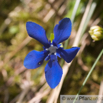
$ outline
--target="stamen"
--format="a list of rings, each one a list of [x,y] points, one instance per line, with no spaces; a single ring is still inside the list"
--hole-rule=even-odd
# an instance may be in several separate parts
[[[56,55],[56,53],[53,54]]]
[[[44,49],[48,51],[49,49],[48,48]]]
[[[59,49],[55,46],[53,46],[51,45],[48,49],[52,55],[52,53],[56,53],[56,49]]]

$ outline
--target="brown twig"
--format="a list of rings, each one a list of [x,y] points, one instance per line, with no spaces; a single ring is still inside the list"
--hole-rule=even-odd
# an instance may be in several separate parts
[[[100,85],[99,96],[98,94],[99,100],[98,98],[97,103],[102,103],[103,93],[103,80],[102,80]]]
[[[39,102],[37,102],[39,100],[40,101],[40,99],[45,96],[50,92],[51,89],[50,88],[49,89],[47,83],[43,85],[43,87],[42,86],[38,93],[36,93],[35,97],[33,98],[30,101],[28,101],[28,103],[39,103]],[[46,89],[47,87],[48,89]],[[46,89],[46,90],[45,89]]]

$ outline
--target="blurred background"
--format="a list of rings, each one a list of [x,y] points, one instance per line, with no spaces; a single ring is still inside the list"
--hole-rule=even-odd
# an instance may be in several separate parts
[[[75,41],[75,37],[79,37],[79,41],[77,45],[81,48],[78,54],[78,55],[73,61],[69,68],[69,70],[65,78],[59,95],[76,95],[80,88],[84,80],[100,52],[103,48],[103,39],[99,41],[93,41],[90,36],[88,32],[91,26],[96,25],[103,26],[103,1],[101,0],[78,0],[78,4],[76,0],[0,0],[0,103],[50,103],[51,95],[52,91],[53,92],[50,88],[46,83],[44,71],[45,66],[47,62],[44,62],[42,66],[36,69],[30,70],[26,69],[23,65],[23,62],[25,57],[30,51],[35,49],[35,50],[39,51],[43,50],[42,45],[37,41],[29,37],[26,30],[26,22],[28,21],[32,21],[41,25],[46,31],[47,38],[50,39],[50,34],[53,33],[53,29],[55,25],[56,24],[62,19],[65,17],[71,18],[73,23],[72,28],[72,32],[67,45],[67,48],[71,48],[73,44]],[[98,95],[100,90],[100,86],[103,85],[102,83],[103,77],[103,55],[98,62],[95,68],[83,89],[82,88],[81,94],[86,95]],[[75,9],[74,10],[74,6],[75,8],[77,3],[79,8]],[[60,101],[58,98],[57,102],[60,103]],[[58,60],[61,61],[61,59]],[[74,13],[75,15],[72,14]],[[103,91],[102,94],[103,96]]]

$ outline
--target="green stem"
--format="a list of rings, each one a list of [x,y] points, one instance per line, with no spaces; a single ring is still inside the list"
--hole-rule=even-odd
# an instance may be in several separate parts
[[[84,81],[80,89],[79,90],[79,91],[76,96],[73,102],[74,103],[75,103],[76,100],[82,89],[86,83],[91,74],[94,69],[94,68],[96,65],[98,61],[102,55],[103,53],[103,49],[102,49],[99,55],[93,65],[87,76]]]
[[[79,5],[81,0],[76,0],[76,1],[73,11],[71,19],[72,23],[74,22],[74,19]]]

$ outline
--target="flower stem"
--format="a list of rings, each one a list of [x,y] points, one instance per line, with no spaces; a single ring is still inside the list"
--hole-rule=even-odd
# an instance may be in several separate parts
[[[76,96],[73,102],[74,103],[75,103],[76,100],[82,89],[86,83],[91,74],[94,69],[94,68],[96,65],[98,61],[102,55],[103,53],[103,49],[102,49],[96,60],[93,65],[87,76],[84,81],[80,89],[79,90],[79,91]]]

